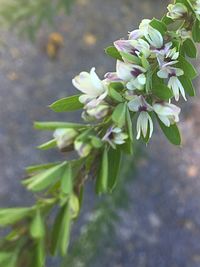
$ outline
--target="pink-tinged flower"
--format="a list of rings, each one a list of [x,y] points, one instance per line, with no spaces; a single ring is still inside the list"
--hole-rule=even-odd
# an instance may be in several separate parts
[[[151,106],[147,103],[143,96],[135,96],[128,104],[129,109],[134,112],[139,112],[139,115],[137,121],[137,134],[136,139],[140,139],[140,138],[142,134],[145,139],[147,137],[148,129],[149,131],[149,138],[151,138],[153,131],[153,123],[151,117],[148,112],[153,110]]]
[[[168,7],[167,6],[169,12],[167,13],[167,17],[168,17],[174,20],[181,19],[185,16],[185,13],[186,15],[188,11],[186,6],[185,5],[180,3],[175,3],[177,4],[169,4]]]
[[[129,39],[131,39],[135,40],[142,37],[147,33],[150,26],[149,23],[152,21],[148,19],[144,19],[144,21],[143,19],[139,26],[139,29],[129,32]]]
[[[127,83],[126,85],[129,90],[134,90],[136,89],[141,90],[143,89],[145,84],[146,84],[146,78],[145,74],[146,70],[142,67],[138,65],[131,64],[122,62],[123,61],[117,61],[117,67],[116,65],[117,71],[117,76],[123,81]]]
[[[116,145],[120,145],[125,143],[125,141],[128,137],[128,135],[127,134],[123,132],[121,128],[112,126],[112,127],[109,128],[106,133],[102,140],[108,142],[111,146],[111,147],[115,149],[116,147]]]
[[[127,53],[133,55],[137,57],[141,54],[140,53],[144,55],[146,58],[149,57],[150,53],[150,47],[148,43],[144,40],[142,39],[138,39],[136,40],[118,40],[114,42],[114,44],[118,51],[121,52]],[[126,61],[127,61],[127,58],[126,58],[122,55],[123,60]]]
[[[122,80],[118,77],[116,72],[109,72],[105,74],[104,77],[106,82],[122,82]]]
[[[179,122],[179,116],[181,109],[177,106],[173,104],[164,102],[162,103],[157,103],[153,104],[153,109],[156,113],[161,121],[168,127],[172,124]]]
[[[168,66],[162,69],[157,73],[158,77],[165,79],[169,78],[168,79],[168,87],[172,90],[176,101],[178,101],[180,93],[183,97],[185,101],[187,100],[185,95],[185,91],[181,83],[178,78],[178,77],[183,75],[184,73],[182,69],[178,68],[176,68]]]
[[[72,80],[73,85],[84,94],[80,96],[79,101],[84,104],[86,104],[90,102],[91,100],[101,98],[101,100],[105,98],[107,94],[107,88],[105,82],[100,80],[95,72],[95,68],[92,68],[90,72],[91,73],[86,72],[82,72]]]

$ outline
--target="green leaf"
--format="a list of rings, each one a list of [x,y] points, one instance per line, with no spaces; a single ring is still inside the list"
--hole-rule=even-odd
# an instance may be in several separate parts
[[[194,24],[192,28],[192,34],[194,41],[199,43],[200,41],[200,21],[197,19],[196,19]]]
[[[56,130],[58,128],[85,128],[89,127],[89,125],[79,124],[79,123],[63,122],[35,122],[34,125],[35,128],[39,130]]]
[[[57,143],[55,139],[53,139],[49,141],[45,143],[44,143],[41,145],[36,148],[43,150],[46,150],[56,147]]]
[[[58,250],[58,246],[60,235],[61,227],[62,223],[62,219],[64,215],[65,210],[65,206],[63,206],[59,211],[55,219],[52,229],[51,236],[51,240],[50,245],[51,243],[50,250],[51,254],[54,255],[55,255]]]
[[[145,55],[143,53],[141,56],[141,61],[142,65],[145,69],[149,69],[150,65]]]
[[[123,102],[124,100],[124,99],[120,93],[115,90],[115,89],[110,86],[109,87],[108,95],[114,100],[118,102]]]
[[[105,193],[108,191],[108,152],[106,147],[105,146],[103,153],[100,166],[99,173],[98,178],[97,176],[96,187],[96,191],[98,194]]]
[[[119,60],[122,61],[122,57],[117,49],[113,46],[110,46],[105,49],[105,53],[111,57]]]
[[[132,54],[121,51],[120,50],[120,54],[122,57],[123,58],[127,60],[132,63],[140,65],[141,63],[141,59],[140,61],[139,57],[132,55]]]
[[[183,44],[183,47],[184,51],[188,57],[192,58],[196,58],[197,56],[197,51],[195,43],[189,38],[185,40]]]
[[[126,117],[126,103],[121,103],[119,104],[118,104],[114,110],[113,114],[112,115],[112,119],[115,124],[119,127],[121,128],[122,127],[125,125]]]
[[[68,202],[65,207],[65,209],[63,215],[61,226],[60,233],[59,241],[59,245],[60,251],[62,256],[65,256],[67,252],[69,244],[70,239],[71,223],[71,217],[70,208],[68,204]]]
[[[5,262],[9,261],[12,256],[13,256],[11,252],[5,252],[7,251],[3,252],[4,251],[0,252],[0,263],[3,264],[4,263],[5,265]]]
[[[36,255],[34,257],[34,266],[37,267],[44,267],[45,265],[45,260],[46,256],[45,249],[45,244],[44,239],[39,239],[37,243],[36,244],[35,253]]]
[[[70,164],[67,164],[67,165],[64,171],[61,181],[61,189],[64,194],[70,194],[72,192],[73,188],[73,184],[72,169]]]
[[[160,84],[156,83],[158,84],[154,84],[152,90],[153,94],[157,97],[162,100],[168,100],[173,97],[173,92],[164,84]]]
[[[0,209],[0,226],[5,226],[10,225],[16,223],[21,220],[25,218],[30,216],[32,212],[32,208],[8,208],[6,209]]]
[[[160,127],[167,138],[172,144],[177,145],[181,145],[181,136],[178,128],[176,124],[174,124],[169,127],[165,126],[159,118],[157,117],[159,125],[160,125]]]
[[[196,95],[194,87],[191,80],[188,78],[184,76],[180,76],[182,77],[179,77],[179,79],[185,90],[189,96],[194,96]]]
[[[183,56],[180,56],[178,60],[179,62],[175,65],[180,68],[184,71],[184,75],[189,78],[192,79],[193,79],[197,76],[197,72],[193,66],[193,65],[188,62]]]
[[[129,109],[128,110],[128,106],[127,105],[126,118],[127,122],[128,134],[131,141],[133,141],[133,129],[132,122]]]
[[[155,18],[154,17],[150,23],[151,26],[157,30],[163,35],[164,35],[167,30],[166,24],[162,21],[159,20]]]
[[[108,154],[108,188],[111,193],[115,187],[117,183],[120,168],[121,158],[121,148],[115,149],[110,148]]]
[[[25,180],[21,183],[28,187],[26,188],[32,191],[39,191],[43,190],[49,186],[57,181],[57,179],[61,177],[64,169],[66,165],[66,162],[63,162],[63,163],[44,171],[30,178]]]
[[[83,104],[79,101],[80,94],[78,95],[76,95],[60,99],[50,105],[50,108],[55,112],[66,112],[78,110],[82,108],[83,108]]]
[[[48,169],[55,166],[59,164],[61,164],[61,162],[56,162],[52,163],[42,164],[30,166],[26,168],[26,172],[30,173],[37,172],[39,171]]]
[[[40,239],[44,237],[45,233],[45,227],[43,219],[41,215],[41,213],[39,209],[37,210],[30,227],[30,233],[33,239]]]
[[[127,128],[126,130],[128,134],[128,138],[127,138],[125,143],[120,146],[123,151],[127,154],[128,154],[132,155],[133,153],[133,129],[132,122],[130,114],[128,107],[127,105],[126,120],[126,128]]]
[[[161,21],[166,25],[168,25],[174,22],[173,20],[165,15],[165,17],[164,15]]]
[[[17,258],[17,254],[12,252],[7,252],[2,251],[1,253],[0,251],[0,264],[1,264],[0,266],[5,267],[15,267],[16,265]]]
[[[103,143],[101,139],[100,138],[95,136],[91,136],[90,139],[91,137],[91,143],[93,147],[98,149],[98,148],[102,147]]]
[[[121,91],[125,88],[124,87],[123,83],[119,82],[112,82],[109,84],[109,88],[112,88],[116,91]]]

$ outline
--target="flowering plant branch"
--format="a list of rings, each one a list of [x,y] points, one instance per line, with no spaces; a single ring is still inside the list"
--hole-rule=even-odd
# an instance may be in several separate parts
[[[127,40],[121,39],[106,49],[106,53],[117,60],[116,71],[107,73],[104,79],[100,80],[93,67],[90,72],[82,72],[72,80],[73,85],[82,93],[80,94],[61,99],[53,103],[50,108],[56,112],[65,112],[83,109],[82,116],[83,124],[67,122],[35,122],[36,129],[53,131],[53,139],[38,147],[44,150],[56,147],[62,152],[72,152],[73,159],[49,164],[32,166],[27,168],[29,177],[22,182],[30,191],[38,193],[36,204],[31,207],[0,209],[0,227],[10,227],[10,232],[1,240],[0,249],[0,263],[7,267],[24,266],[45,267],[45,259],[48,253],[65,256],[69,243],[70,231],[73,221],[79,214],[85,184],[89,178],[95,181],[97,194],[110,193],[115,188],[120,167],[121,158],[124,153],[133,154],[134,131],[136,127],[136,139],[143,139],[147,144],[153,133],[154,121],[157,120],[160,127],[169,141],[176,145],[181,145],[181,137],[176,124],[179,120],[180,109],[173,101],[178,101],[181,96],[185,101],[188,96],[194,96],[195,92],[192,83],[197,74],[193,66],[189,63],[187,57],[196,58],[197,54],[195,43],[200,42],[200,0],[176,0],[168,6],[168,13],[161,19],[143,20],[138,29],[130,32]],[[54,224],[47,223],[54,214],[53,209],[56,205],[58,212],[54,219]]]

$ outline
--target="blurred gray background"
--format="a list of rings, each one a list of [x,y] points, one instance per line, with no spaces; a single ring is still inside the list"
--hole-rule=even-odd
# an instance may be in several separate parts
[[[97,73],[102,77],[105,72],[115,70],[115,61],[104,55],[104,48],[120,37],[126,37],[126,33],[137,27],[141,19],[145,18],[160,17],[164,12],[168,1],[148,0],[137,1],[133,0],[77,0],[68,16],[59,16],[56,20],[55,30],[64,36],[64,47],[60,49],[57,59],[51,60],[47,55],[43,48],[49,33],[53,31],[50,27],[42,28],[34,44],[12,32],[1,29],[0,46],[0,195],[1,207],[16,205],[29,205],[32,201],[32,196],[19,184],[25,174],[24,169],[28,165],[57,160],[63,156],[55,151],[47,152],[38,151],[35,147],[49,138],[49,134],[35,131],[32,126],[32,122],[36,120],[67,120],[72,121],[77,119],[77,115],[71,114],[56,114],[48,109],[48,105],[57,99],[75,93],[70,80],[82,70],[89,71],[91,67],[96,66]],[[129,209],[121,211],[121,220],[117,225],[117,244],[109,249],[103,247],[105,254],[102,259],[101,250],[95,262],[90,263],[90,267],[200,267],[200,261],[200,148],[200,117],[199,80],[196,78],[197,97],[182,104],[182,113],[180,127],[182,131],[183,144],[180,149],[169,144],[160,131],[156,131],[149,145],[144,148],[146,155],[140,158],[137,164],[137,173],[132,173],[133,179],[128,189],[131,205]],[[90,214],[89,202],[94,196],[85,199],[84,209],[86,214]],[[196,65],[200,71],[199,58]]]

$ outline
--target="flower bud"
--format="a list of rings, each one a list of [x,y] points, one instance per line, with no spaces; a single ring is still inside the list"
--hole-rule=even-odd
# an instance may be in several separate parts
[[[180,3],[176,3],[178,4],[170,4],[168,5],[168,9],[169,13],[168,11],[167,16],[168,17],[174,20],[181,19],[184,17],[184,16],[188,11],[186,6]]]
[[[98,106],[87,110],[87,114],[90,116],[95,118],[98,119],[98,120],[103,118],[107,115],[109,110],[109,106],[105,104],[100,105]]]
[[[72,144],[78,133],[78,132],[73,129],[59,128],[60,129],[56,129],[53,135],[56,140],[58,148],[62,150],[63,149]]]
[[[196,0],[196,2],[194,6],[195,11],[196,15],[200,15],[200,0]]]
[[[187,30],[184,28],[180,28],[179,31],[178,29],[176,33],[179,35],[180,35],[181,38],[185,40],[192,37],[192,32]]]
[[[92,149],[92,147],[89,143],[85,143],[81,141],[76,140],[74,144],[75,145],[75,149],[79,155],[80,157],[84,157],[88,156]]]

